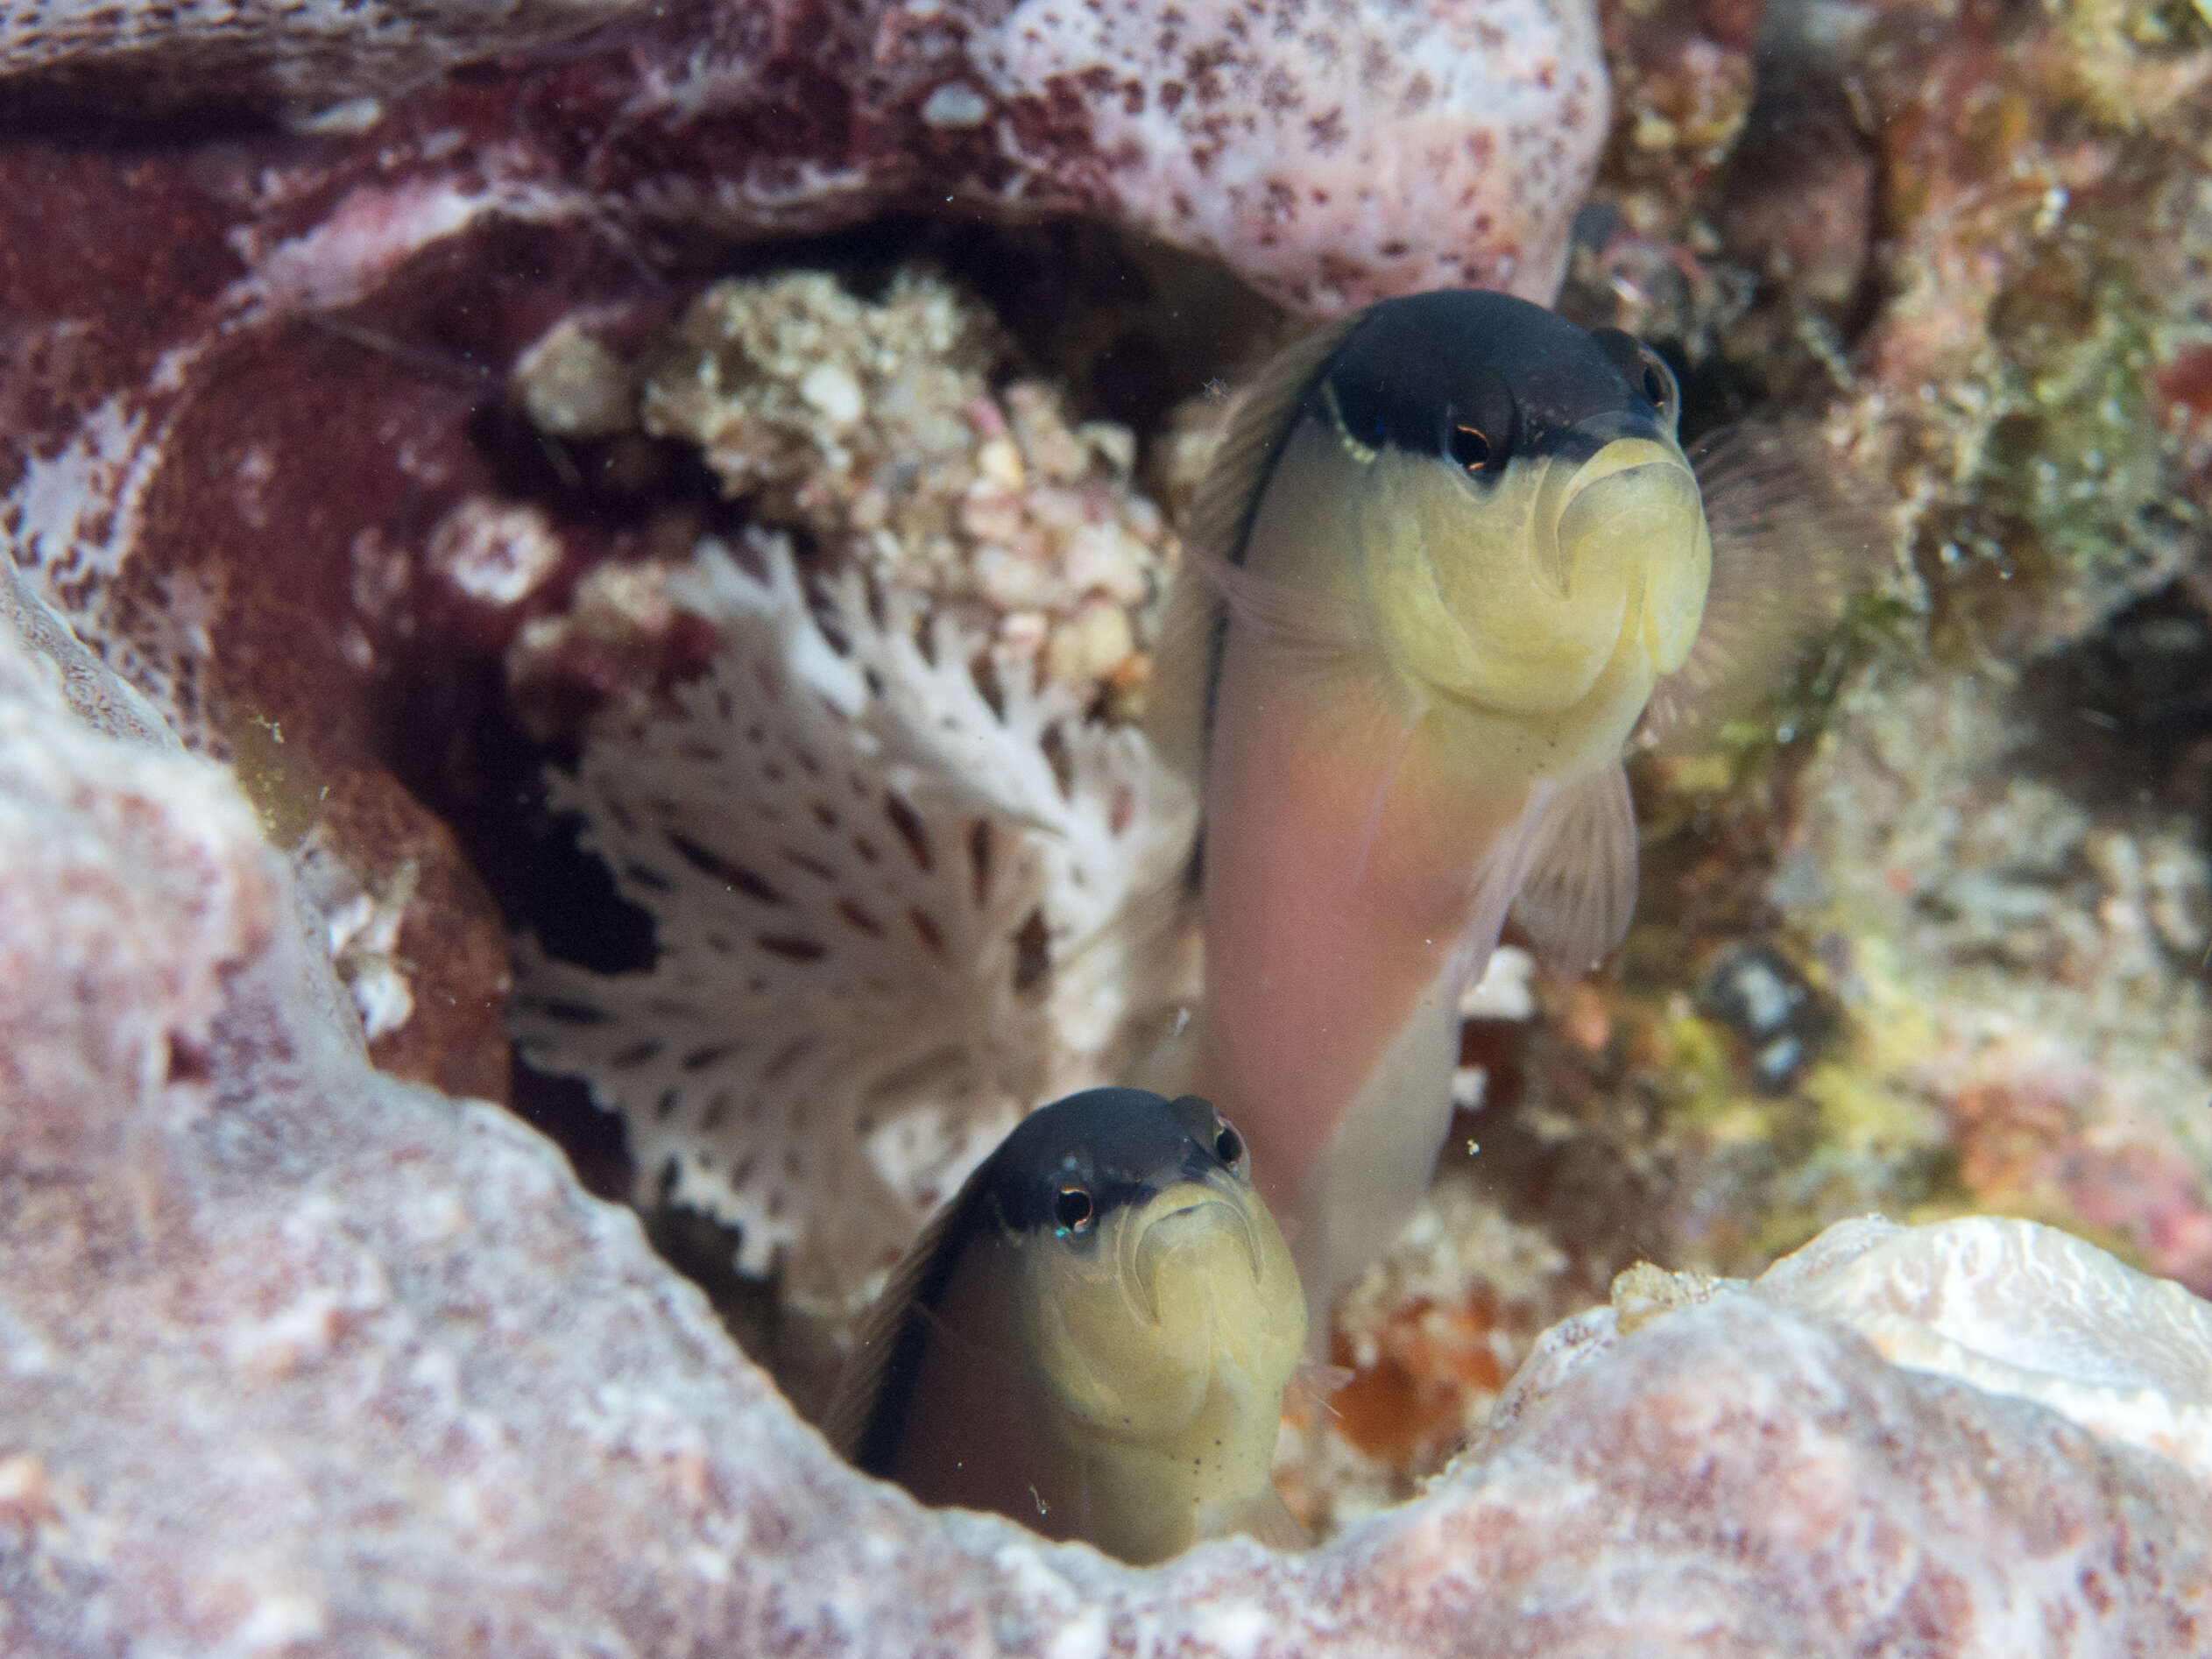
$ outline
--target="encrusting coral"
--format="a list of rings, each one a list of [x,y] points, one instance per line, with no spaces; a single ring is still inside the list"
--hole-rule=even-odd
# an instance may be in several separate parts
[[[1037,1542],[996,1517],[932,1514],[842,1467],[727,1340],[696,1292],[650,1255],[631,1214],[583,1195],[555,1149],[503,1112],[378,1075],[247,803],[218,767],[144,740],[128,695],[81,660],[65,670],[76,702],[131,738],[93,731],[63,702],[64,670],[8,626],[0,651],[0,1194],[14,1223],[0,1237],[0,1413],[14,1428],[0,1470],[0,1582],[17,1641],[60,1656],[109,1652],[116,1639],[218,1652],[529,1651],[611,1642],[637,1651],[1115,1655],[1274,1643],[1304,1653],[1581,1655],[1629,1644],[1654,1656],[1880,1648],[1933,1630],[1943,1653],[1996,1658],[2053,1629],[2048,1653],[2190,1651],[2212,1618],[2197,1410],[2211,1349],[2202,1310],[2015,1223],[1966,1251],[1940,1232],[1846,1232],[1749,1290],[1703,1283],[1562,1327],[1544,1342],[1481,1445],[1413,1504],[1293,1563],[1243,1541],[1206,1547],[1150,1574]],[[1869,1315],[2002,1359],[2174,1401],[2185,1465],[2057,1390],[2042,1404],[1888,1364],[1848,1327]],[[1989,1289],[1976,1330],[1919,1288],[1940,1262]],[[66,641],[34,606],[9,601],[0,612]],[[2154,1360],[2126,1355],[2137,1331],[2163,1345]]]
[[[991,627],[1002,647],[1044,649],[1046,671],[1089,699],[1102,685],[1128,691],[1140,646],[1148,644],[1174,543],[1157,506],[1130,487],[1136,438],[1113,422],[1071,420],[1062,395],[1033,378],[994,387],[990,372],[1007,349],[991,315],[943,279],[901,270],[878,300],[859,300],[823,272],[714,285],[649,347],[639,366],[641,424],[649,432],[693,443],[726,491],[766,521],[800,528],[835,554],[861,561],[887,580]]]
[[[442,237],[484,213],[763,235],[834,229],[886,212],[956,203],[998,217],[1082,213],[1224,261],[1281,302],[1317,315],[1438,285],[1486,284],[1543,297],[1557,284],[1571,215],[1602,138],[1608,96],[1590,0],[1470,0],[1313,11],[1295,0],[1196,0],[1103,8],[1085,0],[915,7],[886,0],[708,0],[673,6],[547,0],[483,12],[399,4],[360,13],[316,4],[84,9],[73,0],[0,13],[0,79],[62,108],[105,112],[125,88],[139,107],[275,106],[306,131],[283,147],[300,167],[273,195],[286,208],[334,159],[359,192],[347,205],[353,235],[381,221]],[[424,70],[497,53],[505,62],[457,86]]]
[[[385,32],[323,35],[322,9],[45,5],[0,22],[0,532],[26,584],[84,635],[1,595],[78,707],[165,752],[118,752],[63,724],[45,666],[0,647],[5,1600],[32,1641],[439,1650],[456,1632],[519,1647],[1324,1650],[1659,1654],[1905,1648],[1942,1652],[2193,1652],[2208,1646],[2201,1313],[2088,1246],[2011,1223],[1896,1232],[1853,1223],[1752,1287],[1749,1275],[1834,1219],[1878,1206],[1919,1219],[1997,1206],[2074,1228],[2199,1290],[2211,1285],[2203,665],[2212,658],[2199,501],[2212,462],[2201,11],[2167,0],[1969,8],[1628,1],[1366,8],[1350,34],[1284,27],[1291,9],[721,5],[385,11]],[[554,786],[662,933],[649,971],[588,975],[530,956],[524,1021],[628,1104],[641,1193],[670,1190],[740,1223],[747,1267],[781,1253],[836,1304],[1024,1092],[1089,1077],[1180,963],[1123,959],[1113,893],[1079,890],[1078,868],[1129,893],[1183,807],[1119,826],[1116,744],[1142,702],[1153,593],[1216,399],[1185,404],[1174,433],[995,358],[990,324],[919,277],[847,292],[816,274],[696,284],[762,258],[698,234],[817,230],[887,208],[1086,213],[1218,256],[1277,300],[1318,313],[1444,279],[1547,290],[1604,125],[1599,32],[1621,96],[1598,200],[1579,221],[1565,310],[1648,334],[1686,371],[1695,418],[1811,416],[1905,503],[1898,557],[1775,717],[1651,759],[1642,923],[1611,977],[1537,979],[1537,1018],[1468,1029],[1453,1167],[1402,1251],[1345,1301],[1334,1358],[1356,1373],[1287,1453],[1286,1486],[1335,1537],[1294,1568],[1240,1546],[1204,1551],[1154,1580],[920,1512],[842,1475],[614,1212],[509,1119],[452,1104],[363,1065],[350,1029],[365,1020],[380,1061],[458,1093],[505,1089],[504,933],[443,814],[512,923],[540,875],[523,834],[541,758],[529,738],[574,745],[573,779]],[[742,664],[768,665],[797,701],[774,741],[867,759],[866,810],[888,824],[879,940],[839,908],[853,875],[693,833],[701,747],[739,760],[740,799],[812,815],[809,790],[767,777],[714,701]],[[748,964],[788,989],[753,1006],[838,1041],[798,1143],[779,1091],[767,1162],[729,1186],[773,1051],[700,1055],[689,1034]],[[975,952],[862,1018],[822,1013],[846,973],[884,965],[894,890]],[[150,122],[112,145],[74,118],[116,106],[115,88],[279,109],[206,142]],[[895,779],[874,771],[887,731],[949,707],[1000,780],[956,802],[921,787],[965,770],[929,751]],[[237,768],[262,832],[297,851],[313,952],[292,942],[284,876],[218,779],[177,755],[159,717]],[[818,1238],[781,1154],[834,1147],[872,1212]],[[408,86],[424,67],[603,17],[610,26]],[[943,1072],[892,1063],[901,1024],[948,1020]],[[986,822],[992,904],[958,884]],[[896,812],[960,855],[922,870]],[[896,971],[947,962],[908,918]],[[760,332],[779,311],[816,330],[797,344]],[[1537,1333],[1625,1278],[1602,1314]],[[108,661],[162,705],[148,710],[97,671]]]
[[[782,539],[757,532],[747,543],[759,576],[710,543],[674,597],[714,625],[723,647],[708,675],[674,688],[675,709],[591,738],[573,780],[555,774],[551,804],[583,815],[583,840],[655,922],[656,966],[644,974],[605,976],[521,950],[514,1027],[524,1055],[541,1069],[579,1073],[627,1122],[643,1199],[684,1203],[740,1227],[739,1267],[757,1275],[788,1250],[791,1289],[848,1308],[972,1166],[1030,1105],[1112,1077],[1136,1045],[1164,1033],[1184,941],[1173,906],[1195,806],[1134,731],[1087,723],[1071,695],[938,613],[925,627],[912,597],[848,572],[827,588],[817,620]],[[978,658],[995,662],[990,698],[977,681]]]

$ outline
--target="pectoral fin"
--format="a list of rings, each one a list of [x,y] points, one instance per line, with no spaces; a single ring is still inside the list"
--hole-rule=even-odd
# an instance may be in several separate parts
[[[1833,624],[1845,597],[1869,577],[1895,539],[1886,501],[1872,481],[1852,473],[1824,449],[1815,434],[1742,427],[1724,429],[1700,444],[1690,457],[1700,481],[1712,547],[1712,572],[1698,636],[1683,667],[1658,681],[1646,709],[1641,730],[1664,751],[1693,750],[1727,719],[1743,717],[1781,688],[1816,633]]]
[[[1638,851],[1634,813],[1624,768],[1618,762],[1550,793],[1537,810],[1531,858],[1512,907],[1512,915],[1527,930],[1539,954],[1564,973],[1587,972],[1622,940],[1633,914],[1638,879]]]
[[[1311,1548],[1312,1538],[1297,1519],[1277,1492],[1271,1486],[1253,1505],[1236,1529],[1273,1550],[1286,1552],[1301,1551]]]
[[[1186,554],[1191,568],[1219,597],[1233,620],[1263,639],[1269,652],[1310,660],[1318,667],[1354,662],[1373,649],[1355,618],[1346,606],[1334,598],[1263,576],[1247,567],[1194,548]]]

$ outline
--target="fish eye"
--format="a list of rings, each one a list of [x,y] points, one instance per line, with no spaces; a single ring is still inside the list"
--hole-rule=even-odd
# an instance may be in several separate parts
[[[1223,1164],[1233,1167],[1240,1161],[1244,1154],[1245,1147],[1240,1137],[1233,1128],[1225,1124],[1219,1127],[1214,1139],[1213,1149],[1217,1157]]]
[[[1455,462],[1469,472],[1481,472],[1487,469],[1492,459],[1493,447],[1488,436],[1477,427],[1460,424],[1452,427],[1447,441],[1449,452]]]
[[[1060,1189],[1054,1204],[1054,1215],[1057,1225],[1067,1231],[1079,1232],[1088,1230],[1095,1216],[1095,1206],[1092,1195],[1080,1186],[1070,1186]]]
[[[1664,414],[1671,412],[1678,396],[1677,383],[1671,371],[1663,360],[1647,351],[1641,378],[1641,388],[1649,400]]]

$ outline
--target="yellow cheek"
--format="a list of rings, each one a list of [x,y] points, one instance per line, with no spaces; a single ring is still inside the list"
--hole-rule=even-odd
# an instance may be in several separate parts
[[[1650,652],[1655,673],[1672,672],[1686,658],[1701,621],[1712,554],[1696,481],[1675,450],[1643,440],[1621,440],[1568,476],[1556,462],[1520,462],[1486,495],[1473,494],[1442,464],[1389,455],[1377,458],[1364,496],[1360,537],[1378,620],[1402,670],[1416,681],[1501,713],[1536,716],[1572,709],[1593,690],[1625,642]]]
[[[1123,1218],[1118,1216],[1082,1260],[1048,1237],[1026,1240],[1021,1315],[1027,1352],[1052,1404],[1071,1426],[1117,1439],[1148,1442],[1173,1434],[1199,1409],[1209,1381],[1205,1355],[1176,1340],[1178,1333],[1161,1328],[1127,1279],[1117,1247]]]
[[[1654,560],[1645,595],[1646,639],[1656,674],[1663,675],[1677,672],[1687,660],[1700,632],[1710,582],[1713,554],[1709,532],[1701,507],[1697,510],[1688,534],[1666,545],[1680,551]]]
[[[1157,1445],[1181,1432],[1202,1409],[1225,1364],[1280,1391],[1303,1352],[1304,1303],[1290,1259],[1271,1219],[1247,1189],[1242,1195],[1249,1226],[1204,1228],[1168,1253],[1136,1247],[1148,1212],[1120,1212],[1081,1260],[1045,1238],[1024,1242],[1034,1259],[1024,1266],[1021,1315],[1028,1351],[1065,1430],[1111,1440]]]
[[[1559,560],[1537,554],[1530,532],[1543,478],[1539,468],[1509,476],[1488,498],[1474,498],[1441,463],[1388,455],[1378,459],[1361,515],[1360,542],[1381,633],[1407,674],[1420,682],[1498,711],[1537,715],[1570,707],[1588,691],[1608,660],[1628,612],[1629,589],[1617,575],[1601,568],[1563,569]]]

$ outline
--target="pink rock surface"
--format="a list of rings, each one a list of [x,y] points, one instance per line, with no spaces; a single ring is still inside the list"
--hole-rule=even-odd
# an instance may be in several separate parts
[[[416,0],[183,0],[168,4],[110,4],[101,0],[13,0],[0,11],[0,74],[94,72],[110,85],[126,81],[154,105],[265,91],[314,107],[397,88],[463,59],[576,31],[628,10],[628,0],[519,0],[517,4],[460,7]]]
[[[730,1344],[699,1295],[651,1256],[633,1215],[584,1196],[552,1147],[500,1112],[376,1075],[293,916],[283,872],[229,781],[203,761],[97,734],[67,710],[56,667],[0,630],[0,1628],[22,1652],[971,1654],[1936,1655],[2187,1654],[2212,1644],[2212,1550],[2204,1488],[2159,1456],[2101,1442],[2045,1408],[1892,1367],[1846,1330],[1767,1297],[1724,1293],[1615,1334],[1610,1310],[1557,1329],[1513,1390],[1490,1437],[1428,1494],[1301,1558],[1232,1542],[1141,1574],[985,1517],[936,1515],[842,1469]]]
[[[93,8],[52,0],[0,11],[0,81],[60,82],[60,100],[110,108],[117,84],[152,88],[156,105],[277,96],[301,112],[330,106],[329,128],[366,132],[297,145],[287,168],[312,173],[348,157],[379,176],[351,209],[350,236],[380,220],[456,211],[446,196],[483,192],[531,216],[603,215],[753,232],[826,229],[888,209],[960,206],[996,215],[1085,212],[1219,258],[1287,305],[1326,314],[1390,294],[1472,282],[1548,300],[1565,265],[1566,226],[1594,169],[1608,117],[1606,84],[1590,0],[1459,0],[1316,5],[1305,0],[1035,0],[967,6],[861,0],[735,0],[664,7],[552,0],[492,11],[392,4],[363,13],[332,4]],[[517,54],[502,70],[415,93],[426,71],[498,51]],[[608,22],[582,44],[561,39],[597,18]]]

